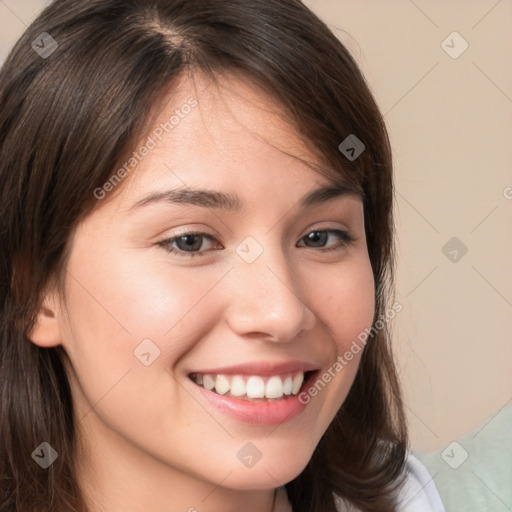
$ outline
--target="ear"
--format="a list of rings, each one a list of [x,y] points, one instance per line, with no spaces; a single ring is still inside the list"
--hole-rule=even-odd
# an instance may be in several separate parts
[[[62,344],[62,338],[59,320],[60,316],[59,312],[60,310],[57,298],[54,294],[48,294],[44,299],[42,304],[38,312],[36,322],[29,333],[28,337],[34,344],[44,348],[54,347]]]

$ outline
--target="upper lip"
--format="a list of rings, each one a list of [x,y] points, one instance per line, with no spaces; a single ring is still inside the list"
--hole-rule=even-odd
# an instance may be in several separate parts
[[[201,374],[248,375],[266,376],[292,373],[313,371],[319,369],[319,365],[308,362],[296,361],[278,362],[280,363],[265,361],[259,362],[243,363],[230,366],[197,370],[190,373]]]

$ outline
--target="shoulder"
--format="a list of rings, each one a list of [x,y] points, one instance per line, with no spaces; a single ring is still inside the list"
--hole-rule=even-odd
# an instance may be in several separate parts
[[[405,482],[399,495],[399,512],[446,512],[433,479],[426,467],[411,453],[407,456],[406,468],[407,474]]]
[[[446,512],[432,477],[426,467],[411,453],[409,452],[406,463],[406,476],[404,484],[401,488],[398,497],[398,512]],[[339,512],[345,512],[349,510],[343,500],[335,496],[337,508]]]

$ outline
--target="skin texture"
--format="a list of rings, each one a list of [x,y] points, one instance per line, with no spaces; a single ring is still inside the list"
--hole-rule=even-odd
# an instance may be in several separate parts
[[[316,161],[281,114],[274,101],[248,81],[224,74],[216,86],[198,73],[181,79],[161,104],[155,106],[154,129],[194,96],[198,102],[137,166],[78,226],[73,237],[65,278],[65,298],[49,290],[30,339],[41,347],[63,345],[69,358],[67,364],[76,411],[80,450],[76,466],[92,511],[125,512],[176,510],[206,512],[271,511],[275,488],[289,482],[301,472],[347,394],[357,371],[360,353],[293,419],[279,425],[250,425],[221,412],[202,399],[188,375],[195,370],[253,362],[309,361],[326,372],[364,329],[371,326],[374,312],[374,283],[366,246],[362,200],[346,195],[302,210],[297,206],[301,197],[329,181],[294,156]],[[187,187],[213,189],[239,195],[243,208],[239,213],[182,204],[154,203],[130,210],[136,202],[154,192]],[[208,233],[214,240],[203,238],[202,257],[172,254],[158,242],[195,231]],[[346,245],[335,232],[316,245],[304,242],[307,234],[322,229],[347,229],[356,241]],[[259,243],[264,252],[252,263],[245,262],[235,250],[249,235]],[[160,355],[147,367],[134,356],[134,350],[146,338],[159,347]],[[251,469],[242,465],[236,454],[247,442],[253,442],[263,456]]]

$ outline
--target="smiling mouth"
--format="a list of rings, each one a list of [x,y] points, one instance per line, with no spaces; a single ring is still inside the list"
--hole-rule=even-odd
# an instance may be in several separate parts
[[[305,372],[300,371],[279,375],[260,376],[256,375],[243,375],[209,374],[193,373],[188,376],[195,384],[207,390],[222,396],[231,397],[242,400],[259,402],[263,401],[268,402],[285,400],[298,394],[304,385],[315,372],[311,371]]]

